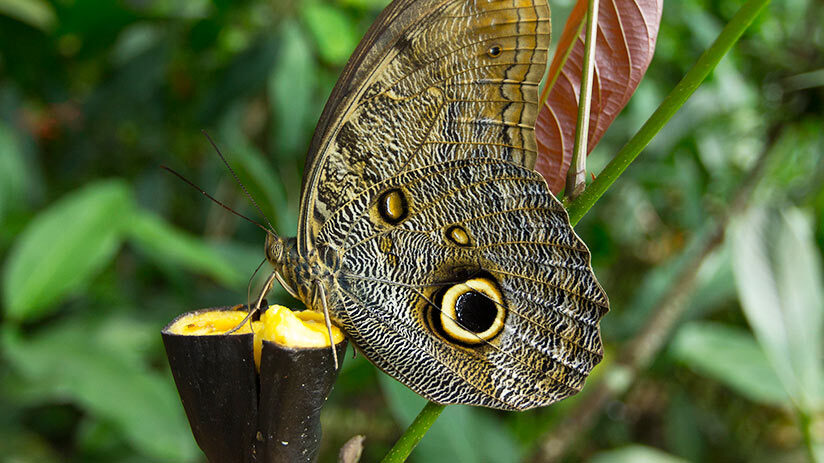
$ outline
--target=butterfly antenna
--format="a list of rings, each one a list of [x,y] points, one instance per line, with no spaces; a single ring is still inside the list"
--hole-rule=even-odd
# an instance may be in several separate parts
[[[263,225],[254,220],[251,219],[236,211],[222,202],[218,200],[173,169],[164,165],[160,165],[161,168],[173,174],[193,188],[198,191],[212,201],[231,213],[257,226],[268,233],[272,233],[272,231],[268,229]]]
[[[275,230],[267,216],[263,212],[255,200],[248,191],[226,159],[216,144],[210,136],[205,130],[201,130],[202,133],[213,147],[231,175],[260,215],[264,219],[270,230],[269,231],[277,236]]]

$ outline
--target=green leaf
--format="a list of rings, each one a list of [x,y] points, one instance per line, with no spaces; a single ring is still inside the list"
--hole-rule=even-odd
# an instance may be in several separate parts
[[[139,59],[140,55],[146,53],[164,39],[163,28],[150,23],[143,23],[141,22],[125,28],[120,34],[117,40],[111,48],[111,62],[117,66],[126,66],[134,60]]]
[[[323,3],[306,3],[302,10],[302,17],[317,45],[320,56],[327,62],[337,65],[345,63],[356,46],[360,36],[351,19],[346,16],[340,9]]]
[[[40,387],[41,401],[70,401],[95,416],[113,423],[136,450],[156,461],[191,461],[197,454],[179,400],[170,380],[119,354],[117,350],[107,349],[105,342],[100,342],[100,333],[89,330],[85,323],[70,322],[58,326],[29,339],[24,339],[9,329],[2,333],[2,344],[6,357],[13,368],[25,377],[27,381]]]
[[[630,445],[621,448],[598,453],[590,459],[590,463],[687,463],[682,459],[653,448],[641,445]]]
[[[56,16],[51,4],[43,0],[0,0],[0,14],[14,18],[33,27],[46,31],[50,30],[54,25],[56,21]]]
[[[520,461],[520,451],[513,439],[503,427],[491,416],[489,411],[467,406],[452,405],[446,408],[427,434],[411,454],[411,460],[419,462],[440,462],[453,463],[457,461],[485,462]],[[426,403],[426,400],[398,382],[385,375],[380,375],[381,385],[391,410],[402,427],[407,427]]]
[[[376,10],[381,10],[387,6],[390,2],[390,0],[338,0],[338,4],[349,7],[353,7],[365,10],[367,9]]]
[[[820,175],[812,174],[822,169],[821,155],[824,144],[824,134],[821,130],[821,121],[817,120],[810,121],[800,121],[796,124],[787,126],[781,133],[773,148],[773,153],[770,158],[764,181],[760,182],[756,196],[763,200],[772,197],[783,198],[806,190],[816,188],[816,183],[820,183]]]
[[[230,110],[246,97],[259,92],[265,89],[266,81],[274,65],[277,61],[280,48],[277,38],[274,34],[264,34],[255,36],[253,42],[247,45],[246,41],[251,39],[242,28],[228,28],[220,34],[224,39],[224,50],[233,56],[231,61],[224,70],[215,77],[215,83],[211,85],[212,91],[201,101],[198,118],[202,121],[208,121],[219,120],[221,115]],[[244,51],[235,54],[240,48]]]
[[[29,179],[29,174],[23,161],[23,156],[16,136],[10,127],[0,121],[0,224],[10,209],[17,207],[25,201],[24,196]]]
[[[148,211],[139,210],[134,214],[129,231],[129,237],[140,250],[159,262],[181,266],[192,271],[202,273],[211,277],[227,287],[234,288],[242,286],[246,278],[234,268],[230,262],[201,240],[182,231],[177,229]]]
[[[812,223],[799,209],[791,208],[780,211],[754,208],[737,222],[732,231],[734,273],[742,308],[758,340],[793,401],[803,410],[812,415],[822,404],[824,343],[824,297],[820,257],[812,235]]]
[[[783,406],[789,404],[789,399],[780,380],[775,373],[763,351],[751,334],[744,330],[716,323],[694,322],[685,325],[678,331],[670,346],[670,352],[678,360],[700,373],[725,384],[753,401],[766,404]]]
[[[4,461],[16,463],[59,463],[61,459],[58,454],[54,451],[46,440],[37,434],[26,430],[23,426],[21,430],[8,429],[0,429],[0,454],[4,456]]]
[[[297,204],[289,204],[283,183],[277,171],[265,157],[236,126],[230,122],[231,118],[227,118],[227,122],[222,125],[220,133],[226,147],[226,151],[229,155],[229,162],[250,195],[255,200],[262,211],[273,222],[272,224],[280,234],[295,234],[297,229]],[[264,219],[257,210],[251,208],[251,218],[266,226]],[[261,231],[261,243],[264,235]],[[243,197],[244,202],[248,201]]]
[[[644,275],[627,306],[629,310],[614,314],[608,328],[613,334],[618,333],[625,336],[630,336],[638,330],[665,294],[676,282],[675,280],[688,264],[701,252],[713,228],[712,223],[695,231],[693,236],[678,255],[657,265]],[[722,247],[705,258],[699,270],[694,287],[685,302],[689,308],[686,317],[697,318],[709,311],[716,309],[727,301],[733,301],[736,296],[728,249]]]
[[[66,195],[36,216],[28,225],[14,244],[4,268],[3,279],[3,300],[9,317],[17,319],[30,319],[48,314],[56,310],[56,304],[66,295],[83,287],[104,267],[110,262],[121,244],[122,235],[133,209],[132,194],[127,184],[120,180],[107,180],[94,183]]]
[[[282,46],[279,60],[270,77],[268,85],[270,106],[275,117],[274,129],[277,134],[274,146],[278,157],[293,153],[304,153],[306,149],[305,142],[311,126],[316,120],[312,105],[313,94],[317,83],[315,63],[311,55],[311,47],[302,31],[295,22],[288,21],[283,24],[281,35]]]

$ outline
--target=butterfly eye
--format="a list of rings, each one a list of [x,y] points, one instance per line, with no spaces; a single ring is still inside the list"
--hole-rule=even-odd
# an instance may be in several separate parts
[[[454,285],[445,292],[441,301],[441,310],[436,324],[445,336],[460,343],[472,345],[479,344],[489,340],[496,336],[503,329],[506,312],[502,295],[494,281],[488,278],[475,278],[462,283]]]
[[[274,235],[267,233],[265,241],[265,254],[268,261],[272,263],[280,262],[283,256],[284,247],[283,242]]]
[[[495,45],[490,47],[487,51],[488,56],[494,58],[499,57],[502,51],[501,47],[497,45]]]
[[[384,221],[390,224],[396,224],[402,221],[408,214],[408,202],[406,197],[402,190],[398,189],[391,189],[380,195],[377,204],[378,213]]]

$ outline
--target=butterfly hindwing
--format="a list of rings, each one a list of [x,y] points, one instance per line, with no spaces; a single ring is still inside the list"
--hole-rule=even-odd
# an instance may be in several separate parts
[[[607,299],[591,272],[588,251],[569,225],[566,213],[537,173],[512,163],[488,158],[444,162],[411,170],[378,183],[356,195],[329,218],[317,238],[318,249],[335,256],[330,305],[334,317],[371,361],[427,398],[443,403],[465,403],[507,409],[522,409],[546,405],[577,392],[602,353],[598,322],[607,309]],[[470,314],[462,320],[469,326],[478,321],[472,318],[473,303],[485,307],[490,318],[501,308],[501,328],[483,340],[476,333],[494,322],[484,316],[475,331],[456,328],[467,336],[453,337],[448,326],[458,315],[442,316],[449,301],[448,292],[467,293],[466,281],[489,282],[492,288],[488,294],[479,289],[466,305]]]

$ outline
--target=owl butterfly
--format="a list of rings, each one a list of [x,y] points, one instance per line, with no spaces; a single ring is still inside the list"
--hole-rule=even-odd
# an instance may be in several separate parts
[[[327,309],[332,319],[372,363],[426,398],[442,404],[469,404],[516,411],[544,406],[576,393],[603,354],[598,322],[608,309],[608,299],[591,272],[589,251],[573,231],[565,211],[533,168],[537,151],[533,128],[538,109],[538,86],[544,72],[550,31],[549,10],[543,0],[395,0],[377,19],[348,62],[322,114],[308,153],[302,188],[298,237],[287,239],[269,233],[265,252],[281,285],[313,310]]]

